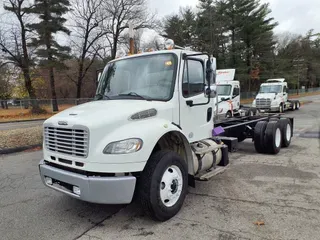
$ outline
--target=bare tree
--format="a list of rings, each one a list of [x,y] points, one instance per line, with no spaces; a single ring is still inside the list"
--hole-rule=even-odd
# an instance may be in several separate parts
[[[83,81],[90,68],[94,62],[98,54],[102,47],[100,39],[107,34],[102,27],[103,22],[109,17],[102,13],[101,5],[103,2],[103,0],[73,0],[72,5],[74,6],[71,12],[71,17],[74,24],[73,31],[73,42],[74,48],[73,50],[78,62],[76,79],[72,76],[68,76],[75,84],[77,88],[76,97],[80,99],[82,89]]]
[[[104,24],[106,34],[108,34],[106,40],[109,42],[111,51],[111,58],[113,59],[116,57],[117,49],[119,43],[121,39],[120,38],[126,28],[127,29],[131,22],[135,30],[145,28],[151,28],[155,26],[155,15],[148,14],[148,9],[146,0],[107,0],[103,2],[103,14],[107,14],[108,18]]]
[[[16,66],[20,68],[23,74],[24,78],[25,86],[31,100],[33,113],[39,113],[42,111],[39,106],[36,100],[36,96],[35,91],[32,85],[32,82],[30,74],[31,61],[27,46],[27,33],[28,31],[26,27],[26,12],[32,7],[27,0],[9,0],[5,2],[4,9],[9,12],[13,14],[18,21],[18,27],[12,27],[11,32],[6,29],[0,29],[0,46],[2,51],[3,51],[8,62],[12,63]]]

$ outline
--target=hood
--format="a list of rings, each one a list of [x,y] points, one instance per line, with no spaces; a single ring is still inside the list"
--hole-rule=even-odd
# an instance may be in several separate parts
[[[153,108],[157,109],[157,117],[171,118],[167,120],[172,121],[172,106],[166,102],[153,101],[137,100],[102,100],[98,101],[94,101],[76,106],[63,111],[46,120],[44,124],[52,124],[57,125],[59,121],[67,122],[68,126],[77,125],[82,125],[92,129],[98,128],[103,125],[111,125],[118,126],[124,122],[128,122],[129,117],[135,113]]]
[[[258,93],[258,94],[255,99],[259,98],[263,98],[272,99],[277,95],[274,93]]]

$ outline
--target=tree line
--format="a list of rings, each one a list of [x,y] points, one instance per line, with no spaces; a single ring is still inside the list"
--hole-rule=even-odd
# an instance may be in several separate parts
[[[275,35],[274,30],[278,23],[270,15],[271,11],[268,3],[262,3],[258,0],[200,0],[196,12],[190,8],[182,8],[180,12],[167,17],[164,22],[163,27],[167,36],[175,40],[178,45],[185,46],[189,46],[195,50],[208,52],[217,58],[217,67],[221,69],[224,68],[235,68],[237,77],[240,81],[243,89],[246,91],[256,91],[261,82],[269,78],[286,78],[291,89],[297,89],[303,86],[307,88],[315,87],[319,87],[320,81],[320,35],[313,32],[313,30],[308,31],[304,36],[287,32]]]
[[[53,99],[53,111],[58,111],[57,96],[57,88],[61,95],[69,95],[69,86],[74,84],[76,91],[74,97],[79,98],[90,95],[83,90],[85,79],[93,79],[89,85],[91,85],[91,92],[95,85],[94,69],[101,68],[109,60],[115,58],[118,46],[121,42],[123,35],[128,27],[129,22],[133,24],[136,29],[150,28],[154,27],[155,20],[154,15],[148,13],[146,0],[37,0],[33,1],[25,0],[5,0],[4,7],[6,14],[1,17],[4,23],[0,29],[0,46],[2,55],[0,59],[2,68],[7,68],[11,65],[18,69],[18,78],[22,79],[27,95],[32,100],[32,111],[38,113],[42,111],[35,99],[43,94],[48,95]],[[46,79],[45,83],[39,84],[39,77]],[[61,37],[67,39],[63,45]],[[9,16],[13,23],[6,21]],[[50,94],[43,90],[50,89]],[[7,81],[6,78],[0,81]]]
[[[271,11],[268,4],[264,4],[257,0],[199,0],[196,9],[182,7],[179,12],[158,21],[155,15],[151,14],[147,6],[147,0],[4,0],[5,14],[1,15],[0,38],[0,98],[5,99],[12,97],[10,93],[14,92],[20,96],[30,98],[33,112],[38,113],[42,111],[35,98],[53,98],[53,110],[58,111],[57,98],[80,97],[92,97],[95,91],[97,70],[103,68],[108,61],[115,58],[119,47],[129,48],[127,30],[131,22],[135,28],[135,51],[137,52],[143,47],[157,48],[157,42],[155,38],[149,42],[142,44],[142,36],[144,29],[156,29],[162,36],[173,39],[177,45],[209,53],[217,57],[217,68],[236,68],[237,78],[241,83],[243,91],[255,91],[263,80],[273,77],[285,77],[289,83],[289,87],[293,89],[315,87],[319,87],[320,77],[320,37],[310,30],[303,36],[290,33],[275,34],[274,29],[278,24],[270,15]]]

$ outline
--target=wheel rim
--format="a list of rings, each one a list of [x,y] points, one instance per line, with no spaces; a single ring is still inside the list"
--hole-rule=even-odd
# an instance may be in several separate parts
[[[254,115],[253,111],[250,111],[249,115],[251,116],[255,116]]]
[[[300,103],[297,103],[297,110],[300,106]]]
[[[292,133],[291,132],[291,128],[290,124],[287,124],[286,135],[286,139],[288,142],[291,138]]]
[[[275,144],[277,148],[280,147],[281,141],[281,132],[279,128],[277,128],[275,136]]]
[[[167,207],[172,207],[179,199],[180,198],[183,186],[183,179],[181,170],[177,167],[177,166],[173,165],[166,169],[162,177],[160,184],[160,197],[163,204]]]

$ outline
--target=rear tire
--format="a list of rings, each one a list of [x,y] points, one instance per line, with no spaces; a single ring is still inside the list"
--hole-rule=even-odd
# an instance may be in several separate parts
[[[292,137],[293,135],[293,130],[292,125],[290,120],[286,118],[283,118],[279,120],[281,130],[282,134],[282,147],[286,148],[290,146]]]
[[[296,104],[296,110],[299,110],[300,108],[300,101],[297,101]]]
[[[265,153],[266,151],[264,141],[264,137],[266,128],[268,123],[265,121],[259,121],[256,125],[254,129],[254,137],[253,135],[254,144],[255,148],[258,153]]]
[[[266,128],[264,138],[264,142],[266,147],[267,153],[274,154],[278,154],[280,151],[282,144],[282,134],[280,126],[280,123],[275,121],[272,121],[268,123]]]
[[[164,221],[168,220],[177,214],[180,210],[186,197],[188,186],[188,168],[186,163],[183,158],[175,152],[166,150],[161,150],[151,155],[143,171],[139,180],[139,185],[138,194],[141,205],[145,213],[155,220],[160,221]]]

